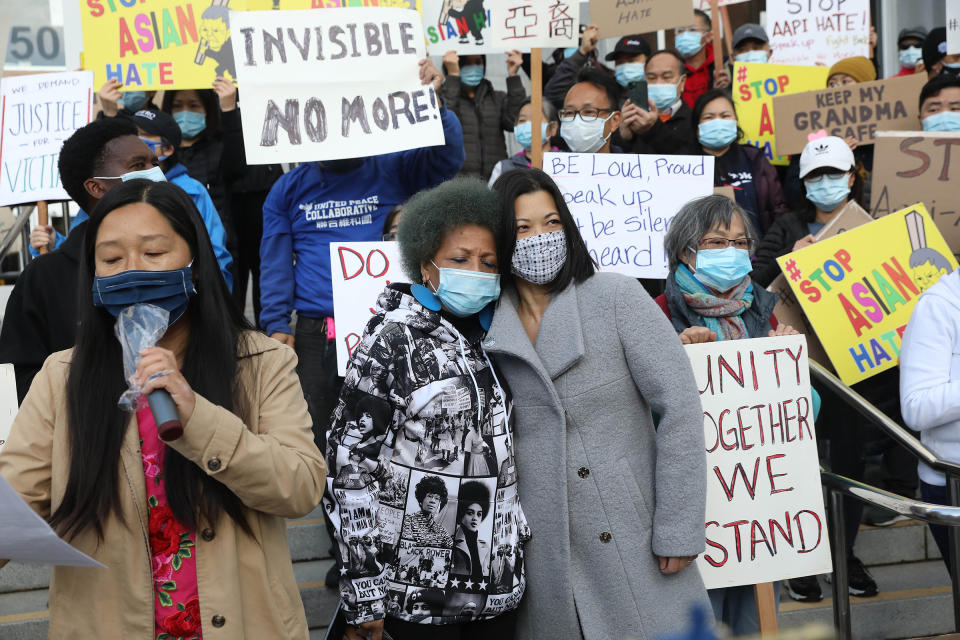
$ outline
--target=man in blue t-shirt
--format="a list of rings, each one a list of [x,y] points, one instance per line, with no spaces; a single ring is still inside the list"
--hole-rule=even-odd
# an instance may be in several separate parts
[[[313,421],[315,439],[320,447],[338,394],[337,364],[332,322],[333,310],[329,246],[331,242],[381,240],[384,221],[390,210],[421,190],[432,187],[455,176],[464,164],[464,152],[461,126],[455,115],[441,105],[440,112],[446,144],[369,157],[332,160],[303,164],[281,177],[274,185],[264,205],[261,250],[261,325],[270,336],[294,348],[299,358],[298,371]],[[443,76],[427,58],[420,63],[422,84],[432,83],[436,92],[443,81]],[[296,335],[290,330],[292,311],[297,311]]]

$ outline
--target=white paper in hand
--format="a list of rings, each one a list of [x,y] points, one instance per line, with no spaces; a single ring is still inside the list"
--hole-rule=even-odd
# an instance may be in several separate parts
[[[0,558],[16,561],[49,565],[59,565],[85,567],[106,567],[59,538],[49,525],[26,504],[4,478],[0,475]]]

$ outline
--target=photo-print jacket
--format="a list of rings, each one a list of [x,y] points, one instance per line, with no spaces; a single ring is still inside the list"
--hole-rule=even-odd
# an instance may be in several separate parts
[[[330,470],[323,502],[334,524],[340,576],[340,592],[347,623],[357,624],[390,616],[409,622],[444,624],[491,618],[517,606],[525,589],[523,544],[530,534],[520,505],[509,418],[510,402],[480,344],[493,313],[489,306],[475,318],[457,321],[464,333],[439,313],[424,306],[406,284],[392,284],[380,295],[376,311],[349,362],[338,405],[333,413],[326,454]]]

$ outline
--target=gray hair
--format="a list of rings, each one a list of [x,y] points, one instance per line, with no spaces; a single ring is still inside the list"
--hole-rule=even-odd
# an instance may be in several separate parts
[[[924,264],[928,263],[940,270],[945,270],[948,274],[952,269],[952,267],[947,259],[937,251],[928,247],[924,247],[913,251],[909,259],[910,268],[916,268]]]
[[[701,238],[715,227],[729,228],[734,214],[738,215],[743,223],[747,237],[756,243],[758,239],[749,217],[737,203],[725,196],[719,195],[711,195],[692,200],[686,203],[672,220],[664,240],[664,249],[669,261],[669,269],[672,273],[679,265],[686,251],[696,249]]]
[[[559,115],[557,107],[549,100],[542,101],[542,112],[545,117],[545,121],[548,125],[559,121]],[[532,105],[532,99],[526,98],[517,110],[517,115],[514,119],[515,123],[521,109],[527,105]]]

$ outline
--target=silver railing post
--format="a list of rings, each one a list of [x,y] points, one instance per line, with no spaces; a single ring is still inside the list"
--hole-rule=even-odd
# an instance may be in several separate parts
[[[847,559],[847,553],[845,541],[845,528],[843,508],[844,496],[840,491],[828,487],[828,508],[832,525],[829,529],[831,545],[831,553],[834,570],[832,584],[833,599],[834,623],[840,640],[852,640],[852,628],[848,584]]]
[[[949,539],[948,547],[950,555],[949,566],[951,575],[955,629],[960,632],[960,532],[957,527],[948,527]],[[952,473],[946,473],[947,485],[947,503],[952,506],[960,506],[960,478]]]

